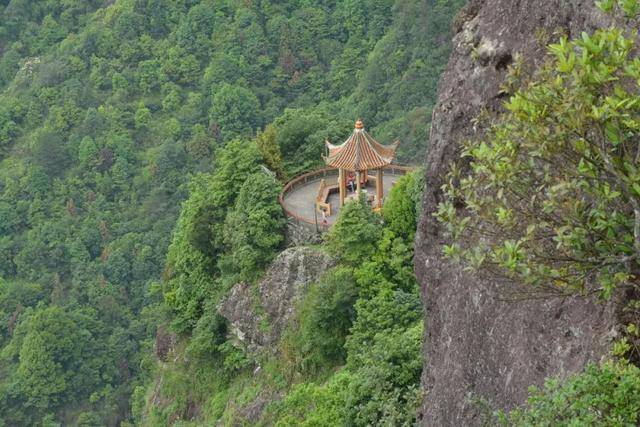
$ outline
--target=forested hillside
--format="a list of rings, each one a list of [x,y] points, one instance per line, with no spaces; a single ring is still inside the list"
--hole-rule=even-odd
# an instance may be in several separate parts
[[[350,259],[343,259],[311,298],[346,310],[342,321],[302,308],[299,328],[289,333],[291,359],[282,367],[273,360],[266,380],[244,387],[244,378],[255,369],[254,361],[226,339],[226,323],[211,308],[236,281],[255,282],[283,244],[283,220],[275,199],[283,180],[320,164],[324,139],[336,142],[345,137],[359,115],[382,142],[401,139],[400,162],[417,163],[425,151],[438,78],[448,58],[451,20],[463,0],[254,0],[171,0],[50,1],[0,0],[0,425],[166,425],[192,418],[195,425],[234,415],[231,397],[240,407],[269,385],[280,397],[294,387],[293,394],[268,409],[263,422],[298,426],[306,415],[306,401],[318,399],[327,407],[315,415],[353,420],[358,426],[382,420],[411,423],[418,399],[420,322],[418,292],[410,261],[418,194],[416,178],[409,178],[382,219],[353,210],[363,229],[357,239],[344,243],[336,232],[327,249],[339,255],[341,243],[366,245]],[[176,346],[186,357],[158,378],[156,334],[158,328],[178,339]],[[300,376],[276,380],[293,365]],[[334,331],[322,342],[313,341],[321,330]],[[356,310],[364,314],[347,338]],[[391,265],[380,253],[395,253]]]

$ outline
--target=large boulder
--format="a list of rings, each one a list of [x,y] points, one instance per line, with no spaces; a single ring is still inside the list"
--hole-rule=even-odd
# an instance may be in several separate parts
[[[218,308],[219,313],[229,321],[232,333],[249,351],[256,352],[265,350],[275,352],[283,332],[294,313],[298,303],[306,293],[309,285],[315,282],[330,268],[334,265],[334,261],[324,252],[318,249],[307,247],[296,247],[285,250],[278,255],[261,281],[255,284],[240,283],[234,286]]]
[[[543,44],[556,39],[561,32],[577,38],[582,30],[591,31],[607,23],[607,17],[596,9],[592,0],[474,0],[460,13],[454,25],[453,53],[441,81],[426,164],[426,187],[416,243],[415,270],[422,286],[425,320],[423,385],[426,391],[422,412],[425,426],[465,426],[482,424],[483,405],[507,410],[524,403],[529,385],[541,385],[546,377],[567,375],[582,370],[587,362],[600,360],[606,353],[615,329],[615,311],[611,304],[603,304],[588,298],[571,298],[518,299],[504,298],[506,287],[517,286],[466,272],[442,256],[443,230],[432,215],[441,199],[440,189],[451,163],[457,159],[463,140],[479,135],[473,120],[482,110],[498,115],[506,95],[501,89],[509,65],[519,53],[529,66],[534,67],[544,59],[546,50]]]

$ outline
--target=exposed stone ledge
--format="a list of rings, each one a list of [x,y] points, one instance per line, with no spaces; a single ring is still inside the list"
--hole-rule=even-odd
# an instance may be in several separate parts
[[[295,247],[283,251],[274,261],[263,279],[257,284],[240,283],[234,286],[218,307],[219,313],[230,321],[231,331],[239,343],[252,352],[266,351],[275,352],[281,337],[299,302],[305,295],[309,286],[318,280],[330,268],[334,265],[334,261],[323,250],[307,247]]]

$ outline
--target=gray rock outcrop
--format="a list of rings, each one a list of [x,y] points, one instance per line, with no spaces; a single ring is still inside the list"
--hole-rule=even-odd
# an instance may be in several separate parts
[[[477,0],[471,2],[459,16],[454,26],[453,52],[440,84],[439,100],[434,112],[432,135],[426,165],[426,189],[423,204],[423,212],[417,235],[415,264],[417,275],[421,283],[425,310],[424,369],[422,382],[426,392],[422,411],[424,426],[459,426],[480,425],[483,419],[481,406],[473,402],[483,401],[497,409],[511,409],[523,403],[530,385],[541,385],[546,377],[578,372],[590,361],[598,361],[605,355],[615,329],[615,316],[613,307],[589,299],[575,298],[510,301],[500,298],[502,283],[463,271],[442,256],[443,232],[433,216],[441,197],[440,189],[451,164],[458,156],[462,141],[478,135],[473,120],[482,110],[499,113],[506,95],[500,91],[508,66],[519,53],[531,67],[543,61],[546,51],[544,43],[555,40],[561,32],[577,38],[582,30],[591,31],[607,23],[606,17],[596,9],[592,0]]]
[[[330,268],[334,265],[334,261],[322,250],[306,247],[294,247],[284,251],[275,259],[264,277],[259,283],[253,285],[242,283],[236,284],[218,307],[219,313],[229,320],[232,334],[250,351],[256,352],[265,350],[275,352],[283,332],[294,313],[297,304],[305,294],[309,285],[315,282]]]

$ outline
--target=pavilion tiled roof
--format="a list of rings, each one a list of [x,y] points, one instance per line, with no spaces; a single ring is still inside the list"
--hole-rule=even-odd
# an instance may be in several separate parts
[[[330,154],[324,158],[327,165],[335,168],[356,171],[360,171],[372,169],[377,169],[391,164],[395,156],[396,149],[399,143],[398,140],[391,145],[386,146],[379,143],[370,135],[365,130],[361,120],[357,120],[354,131],[348,139],[340,145],[335,145],[325,142]]]

